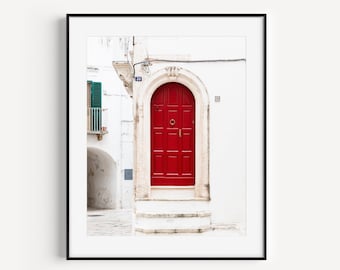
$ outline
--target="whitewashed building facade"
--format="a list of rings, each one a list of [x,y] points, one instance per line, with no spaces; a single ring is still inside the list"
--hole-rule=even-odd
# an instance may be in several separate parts
[[[132,101],[130,97],[126,92],[119,79],[116,75],[112,66],[112,59],[119,59],[124,60],[124,40],[102,37],[94,37],[88,39],[87,95],[88,99],[87,104],[87,156],[87,175],[88,180],[87,187],[87,201],[88,207],[95,208],[109,209],[132,208],[133,188],[132,172],[133,168],[133,126]]]
[[[91,103],[97,106],[95,97],[88,101],[89,114],[88,143],[88,206],[106,208],[134,208],[134,231],[142,233],[177,233],[203,232],[220,229],[233,229],[242,232],[246,231],[246,108],[247,101],[246,86],[246,41],[243,37],[124,37],[122,38],[89,38],[88,79],[89,97],[95,95],[96,83],[101,83],[101,120],[99,130],[93,128],[93,110]]]

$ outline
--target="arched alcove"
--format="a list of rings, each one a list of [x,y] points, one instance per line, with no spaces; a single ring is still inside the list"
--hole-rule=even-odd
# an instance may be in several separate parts
[[[150,198],[151,193],[150,174],[150,159],[151,161],[150,146],[151,137],[150,130],[150,104],[153,94],[160,86],[171,82],[175,82],[183,85],[190,90],[195,100],[195,151],[196,155],[195,164],[195,174],[194,197],[197,199],[209,199],[209,131],[209,125],[208,121],[209,115],[209,100],[206,88],[200,79],[190,71],[179,67],[166,67],[155,72],[148,77],[137,91],[135,97],[135,171],[136,199],[145,199]]]
[[[117,191],[117,181],[116,164],[110,155],[104,151],[100,149],[93,147],[88,147],[87,150],[87,206],[91,208],[104,209],[113,209],[117,207],[116,203]]]

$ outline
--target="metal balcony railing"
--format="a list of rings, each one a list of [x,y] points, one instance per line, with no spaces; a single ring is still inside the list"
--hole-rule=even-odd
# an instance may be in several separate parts
[[[106,127],[103,124],[103,113],[104,109],[91,107],[92,108],[88,108],[87,117],[88,122],[87,123],[87,133],[92,134],[103,134],[107,133]]]

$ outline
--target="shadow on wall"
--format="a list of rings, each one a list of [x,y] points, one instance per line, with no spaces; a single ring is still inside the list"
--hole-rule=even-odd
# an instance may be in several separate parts
[[[110,155],[103,151],[97,148],[88,147],[87,152],[87,206],[91,208],[108,209],[112,209],[116,208],[117,185],[116,170],[116,164]]]

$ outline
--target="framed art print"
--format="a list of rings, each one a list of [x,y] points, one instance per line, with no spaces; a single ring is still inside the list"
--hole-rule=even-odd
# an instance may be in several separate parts
[[[266,14],[68,14],[67,19],[67,62],[68,120],[67,259],[266,259]]]

